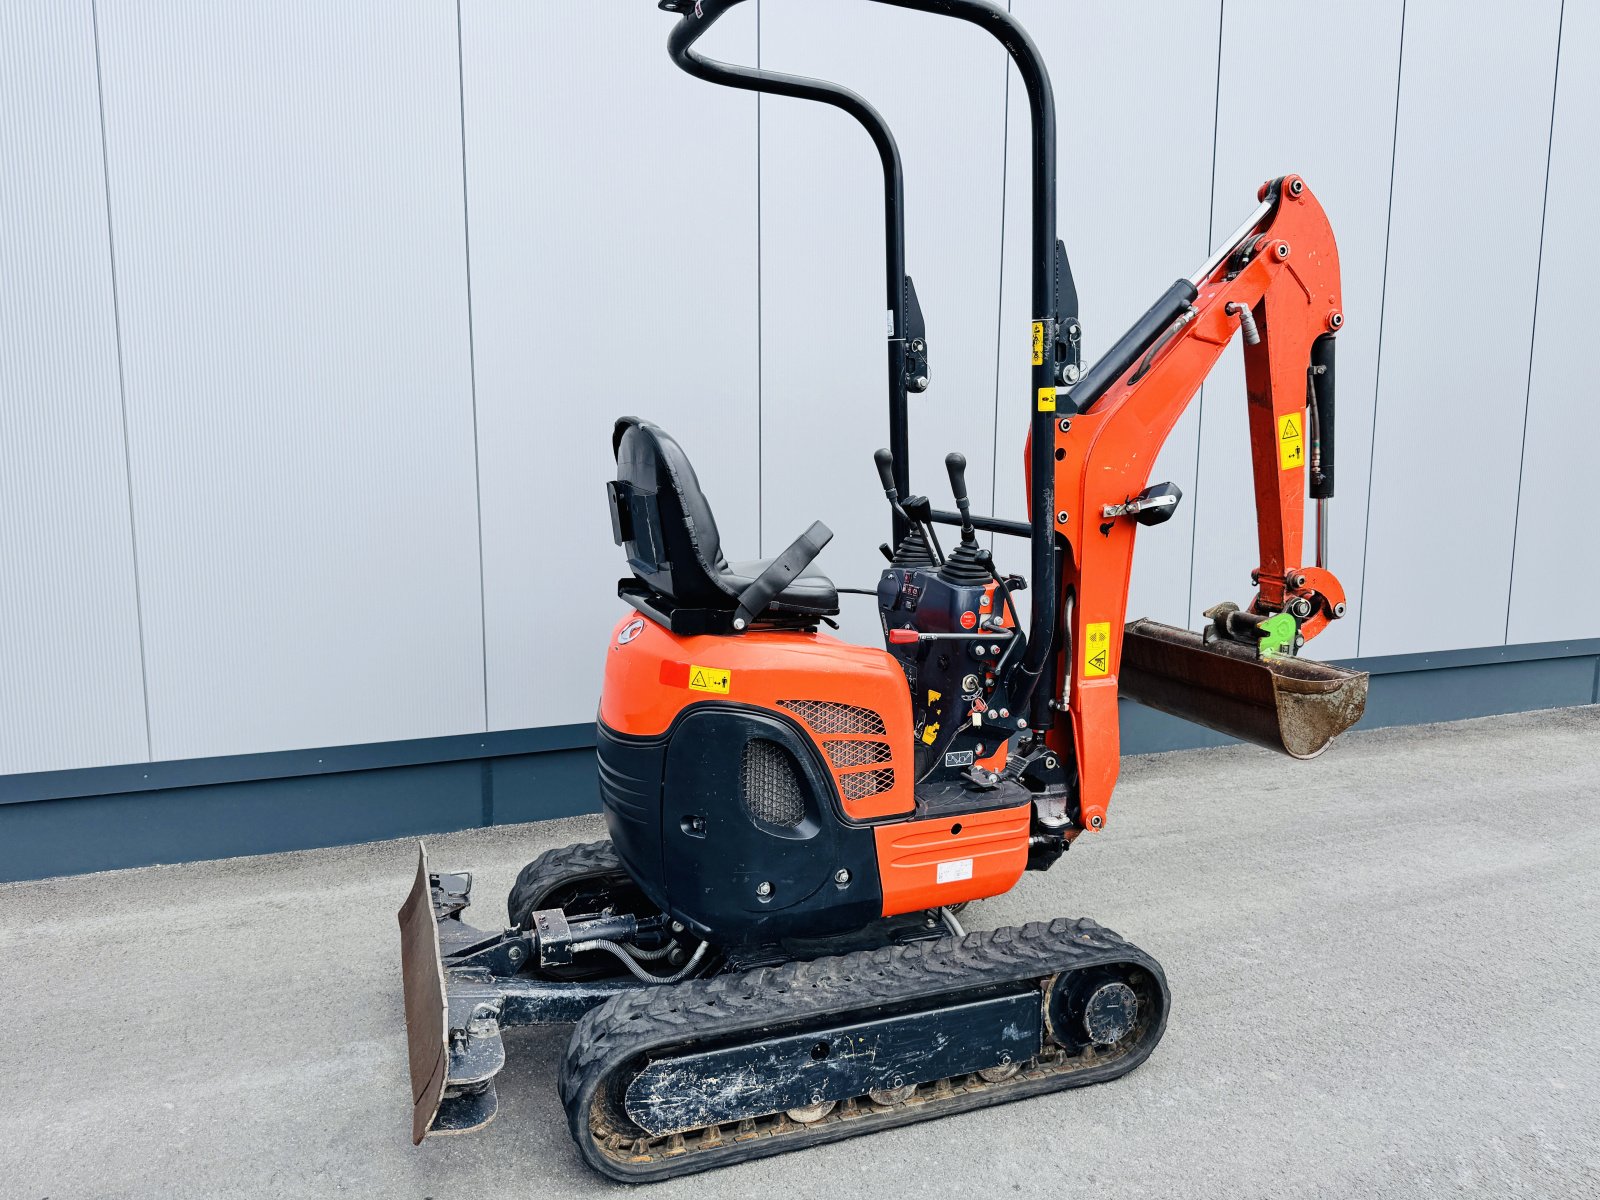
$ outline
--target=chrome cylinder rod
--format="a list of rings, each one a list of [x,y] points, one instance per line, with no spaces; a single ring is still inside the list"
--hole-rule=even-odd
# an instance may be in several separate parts
[[[1216,251],[1196,273],[1189,277],[1189,281],[1197,290],[1221,263],[1245,240],[1276,207],[1276,195],[1270,195],[1250,216]]]

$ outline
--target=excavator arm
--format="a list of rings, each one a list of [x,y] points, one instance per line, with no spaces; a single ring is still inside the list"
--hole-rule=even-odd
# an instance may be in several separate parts
[[[1070,720],[1049,731],[1052,746],[1078,764],[1080,827],[1100,830],[1119,770],[1119,692],[1231,733],[1308,758],[1361,715],[1366,677],[1296,657],[1303,645],[1346,611],[1344,589],[1322,562],[1304,562],[1307,491],[1320,504],[1332,493],[1332,342],[1343,323],[1337,247],[1324,211],[1302,179],[1291,175],[1263,185],[1258,211],[1195,276],[1177,283],[1060,404],[1054,434],[1056,533],[1068,545],[1061,575],[1063,630],[1056,666]],[[1255,596],[1247,609],[1215,608],[1215,627],[1204,637],[1143,622],[1124,628],[1137,529],[1169,515],[1177,500],[1173,487],[1145,490],[1160,448],[1233,337],[1243,337],[1259,548]],[[1048,388],[1037,396],[1041,409],[1058,403]]]

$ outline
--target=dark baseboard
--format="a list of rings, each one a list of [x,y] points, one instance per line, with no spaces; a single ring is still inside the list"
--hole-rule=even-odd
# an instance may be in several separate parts
[[[567,816],[597,810],[592,724],[410,741],[0,777],[0,882],[344,844]],[[1349,664],[1373,672],[1366,715],[1358,729],[1432,722],[1600,702],[1600,638],[1568,642],[1356,660]],[[1123,752],[1136,754],[1228,744],[1229,738],[1166,715],[1125,702],[1122,707]]]

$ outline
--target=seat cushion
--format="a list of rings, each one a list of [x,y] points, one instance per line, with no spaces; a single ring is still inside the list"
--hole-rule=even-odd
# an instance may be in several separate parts
[[[838,594],[832,581],[826,577],[818,574],[806,574],[796,578],[773,600],[771,610],[817,616],[832,616],[839,612]],[[772,559],[728,563],[722,574],[723,580],[737,592],[749,586],[768,567]]]

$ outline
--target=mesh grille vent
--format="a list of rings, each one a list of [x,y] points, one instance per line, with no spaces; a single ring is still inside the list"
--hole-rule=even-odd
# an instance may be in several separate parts
[[[777,743],[761,738],[752,738],[746,742],[741,769],[741,790],[745,811],[752,819],[789,829],[797,828],[805,816],[805,804],[801,783],[789,753]]]
[[[792,712],[815,732],[823,735],[849,733],[883,735],[886,731],[881,717],[870,709],[838,703],[812,700],[786,700],[778,702],[779,706]]]
[[[858,800],[891,790],[894,785],[894,771],[891,767],[877,770],[856,772],[839,776],[841,791],[845,798],[851,800]]]
[[[835,769],[861,766],[889,761],[891,757],[891,747],[885,742],[831,740],[824,743],[830,763]]]

